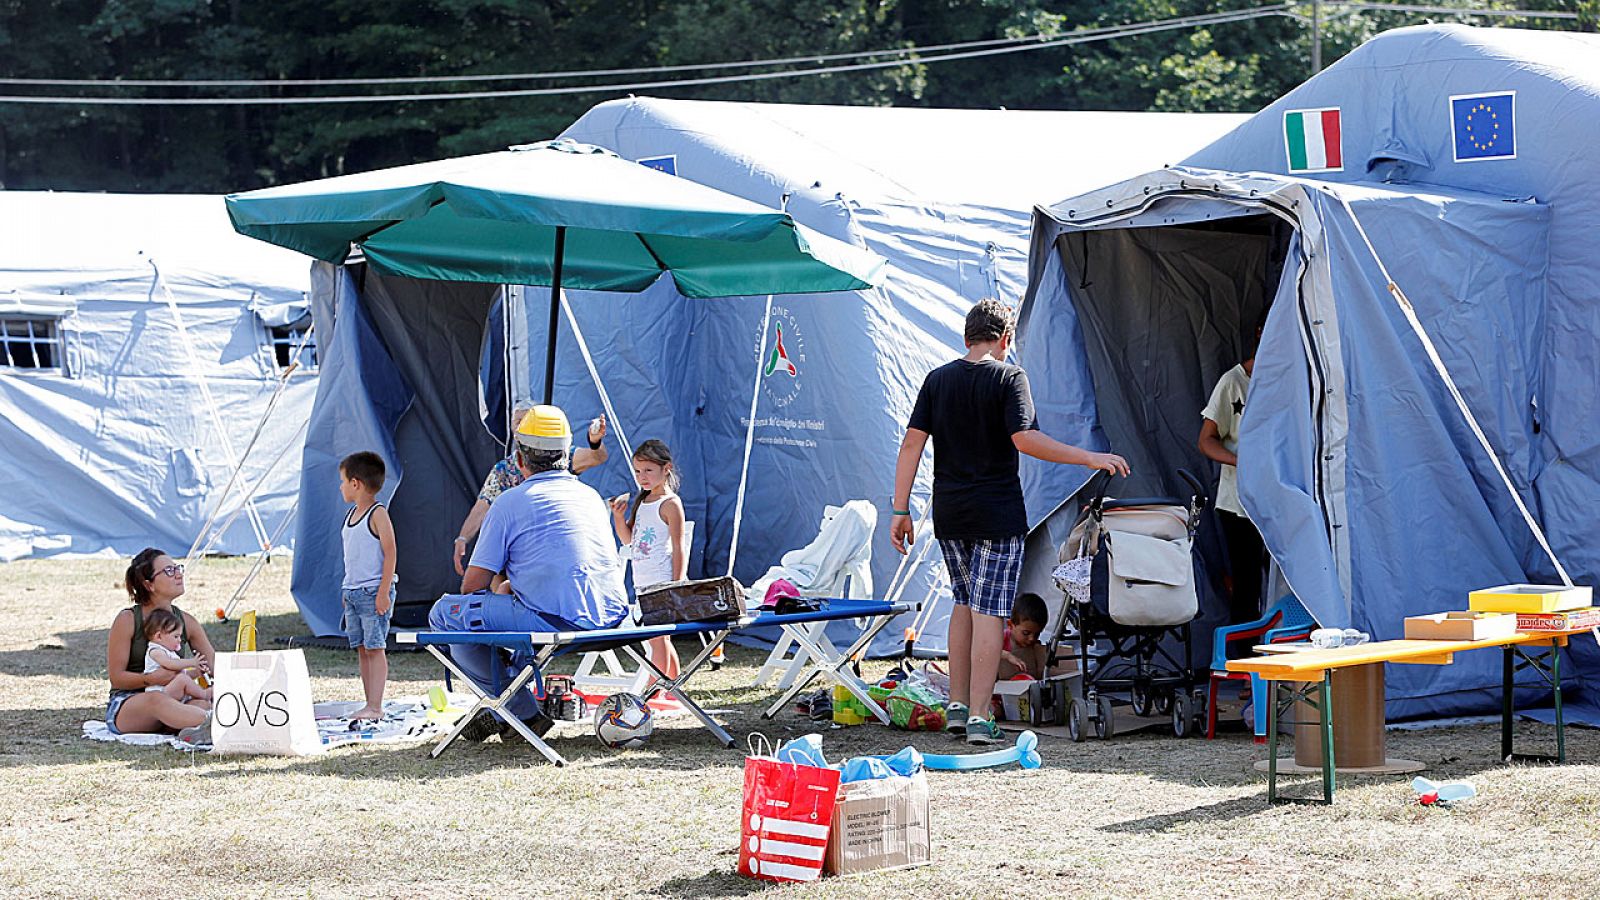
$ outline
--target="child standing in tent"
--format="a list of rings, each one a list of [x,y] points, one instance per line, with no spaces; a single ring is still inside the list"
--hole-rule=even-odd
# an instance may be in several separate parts
[[[1026,374],[1021,368],[1004,362],[1014,332],[1011,310],[996,299],[980,301],[967,315],[964,334],[968,354],[929,373],[918,393],[896,463],[891,542],[903,555],[914,538],[909,499],[926,441],[934,440],[933,505],[934,529],[950,578],[955,603],[948,628],[951,692],[947,729],[974,744],[990,744],[1004,740],[994,721],[979,714],[989,708],[1001,656],[1004,629],[1017,594],[1027,522],[1018,470],[1019,452],[1050,462],[1079,465],[1123,475],[1129,471],[1126,461],[1114,454],[1089,452],[1045,436],[1038,429]]]
[[[366,705],[350,715],[352,723],[382,719],[383,695],[388,671],[386,647],[395,594],[397,554],[393,526],[386,508],[376,500],[386,478],[386,466],[376,453],[364,451],[349,455],[340,462],[340,490],[344,501],[353,505],[344,518],[341,530],[345,570],[342,591],[344,629],[351,648],[357,649]]]
[[[1239,432],[1254,364],[1254,354],[1251,350],[1248,358],[1225,373],[1216,384],[1204,409],[1198,448],[1204,455],[1221,464],[1215,503],[1227,548],[1231,584],[1230,615],[1233,623],[1250,622],[1260,614],[1262,601],[1264,546],[1258,531],[1244,512],[1237,489],[1237,456]]]
[[[688,555],[686,518],[682,502],[676,492],[679,481],[669,449],[661,440],[645,440],[632,456],[633,471],[640,493],[630,506],[626,494],[612,499],[614,527],[619,540],[630,548],[635,595],[661,583],[684,580],[687,576]],[[680,660],[669,637],[659,637],[648,642],[651,659],[671,680],[679,676]]]

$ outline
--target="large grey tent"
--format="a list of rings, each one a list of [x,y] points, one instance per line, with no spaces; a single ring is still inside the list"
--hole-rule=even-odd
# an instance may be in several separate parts
[[[1397,30],[1374,39],[1174,169],[1155,171],[1041,209],[1036,224],[1021,336],[1022,358],[1043,385],[1040,412],[1045,428],[1126,453],[1136,469],[1129,493],[1172,493],[1176,467],[1212,469],[1193,447],[1206,394],[1219,375],[1241,357],[1262,309],[1267,321],[1244,416],[1239,468],[1241,498],[1291,589],[1325,626],[1354,626],[1383,639],[1400,636],[1404,616],[1463,607],[1469,590],[1523,580],[1592,583],[1600,568],[1590,511],[1600,498],[1595,357],[1600,325],[1600,262],[1591,250],[1600,215],[1595,147],[1600,145],[1600,36],[1440,26]],[[1486,707],[1501,673],[1493,654],[1466,654],[1451,666],[1391,667],[1390,711],[1397,715],[1449,713]],[[1026,481],[1032,516],[1057,533],[1073,507],[1048,515],[1082,478],[1032,468]],[[1593,661],[1593,645],[1576,644],[1580,662]]]
[[[922,374],[958,351],[962,317],[972,302],[986,296],[1019,297],[1024,281],[1029,215],[1034,202],[1174,160],[1223,134],[1243,116],[868,109],[634,99],[598,105],[562,134],[765,205],[784,208],[801,224],[889,259],[888,282],[875,292],[776,298],[768,347],[780,331],[792,366],[762,374],[737,573],[748,584],[786,551],[813,538],[825,504],[866,497],[886,511],[895,448]],[[536,396],[542,392],[543,292],[386,279],[351,268],[331,271],[318,297],[342,322],[325,359],[324,390],[364,391],[372,412],[347,439],[393,435],[404,474],[396,492],[422,491],[449,528],[458,523],[497,447],[505,395]],[[763,297],[688,303],[667,282],[635,296],[568,291],[573,316],[592,351],[588,359],[563,318],[554,397],[578,421],[602,411],[589,361],[632,439],[663,438],[678,456],[689,517],[697,523],[692,573],[726,571],[763,316]],[[421,571],[401,575],[419,605],[449,586],[448,543],[400,524],[402,544],[411,539]],[[389,365],[383,381],[337,374],[342,353],[377,359],[388,345],[417,351],[426,363]],[[629,467],[617,460],[584,477],[608,496],[630,488]],[[298,582],[295,596],[312,627],[324,627],[327,592]],[[898,559],[880,537],[873,564],[879,593],[894,573]],[[313,444],[305,459],[326,462],[338,450]],[[932,646],[943,646],[943,624],[929,628]],[[346,309],[364,325],[345,332]],[[428,296],[426,305],[395,298]]]
[[[299,430],[307,419],[315,387],[313,338],[307,339],[309,266],[304,257],[241,237],[231,229],[221,197],[0,192],[0,351],[0,553],[0,559],[57,554],[130,554],[152,543],[182,555],[212,519],[212,553],[256,552],[275,535],[290,543],[284,522],[295,502],[300,458]],[[305,363],[278,391],[285,365],[298,353]],[[247,458],[244,453],[275,396],[275,407]]]

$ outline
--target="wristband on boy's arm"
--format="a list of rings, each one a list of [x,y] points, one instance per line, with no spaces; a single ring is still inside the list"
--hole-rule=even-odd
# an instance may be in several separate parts
[[[603,440],[595,440],[591,438],[588,438],[588,447],[593,451],[598,451],[603,443]]]
[[[893,516],[910,516],[910,510],[908,509],[903,510],[899,509],[892,509],[891,511]]]

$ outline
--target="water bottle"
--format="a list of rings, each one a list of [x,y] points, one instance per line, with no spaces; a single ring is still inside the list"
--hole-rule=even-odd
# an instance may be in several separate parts
[[[1344,641],[1344,632],[1339,629],[1320,628],[1313,631],[1310,636],[1310,640],[1313,646],[1318,649],[1331,649],[1341,647]]]
[[[1357,646],[1365,643],[1370,640],[1370,636],[1366,633],[1353,628],[1347,628],[1342,631],[1342,646]]]

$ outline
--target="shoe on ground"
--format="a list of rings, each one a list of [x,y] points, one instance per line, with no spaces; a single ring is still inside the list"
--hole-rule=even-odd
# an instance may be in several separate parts
[[[975,722],[968,722],[965,726],[966,740],[969,745],[988,745],[1006,743],[1006,737],[996,723],[991,718]]]
[[[536,736],[543,738],[554,726],[555,720],[541,711],[534,715],[521,720]],[[513,731],[508,724],[504,730],[503,735],[509,736]]]
[[[969,711],[967,706],[963,704],[952,703],[947,708],[947,723],[945,729],[947,733],[958,736],[965,734],[966,722],[969,717]]]
[[[481,743],[501,733],[504,723],[489,710],[480,710],[468,724],[464,727],[459,736],[464,740]]]
[[[211,745],[212,741],[211,731],[212,723],[212,713],[208,711],[204,720],[201,724],[180,730],[177,735],[178,740],[193,745]]]

